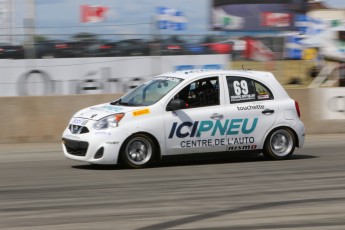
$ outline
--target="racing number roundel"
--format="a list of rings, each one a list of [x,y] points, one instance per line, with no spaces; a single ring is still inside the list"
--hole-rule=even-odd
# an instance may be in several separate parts
[[[242,102],[253,101],[256,99],[255,88],[252,81],[248,79],[237,77],[229,77],[227,78],[230,96],[230,99],[232,103],[237,103]]]
[[[248,85],[246,81],[244,80],[240,80],[242,81],[235,81],[233,82],[234,90],[236,95],[242,95],[240,94],[247,95],[248,93]]]

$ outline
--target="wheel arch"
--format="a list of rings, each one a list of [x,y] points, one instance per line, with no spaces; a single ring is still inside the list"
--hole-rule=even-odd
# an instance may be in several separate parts
[[[122,163],[122,154],[120,154],[122,152],[126,142],[135,135],[141,134],[144,135],[148,136],[154,143],[156,145],[157,153],[154,157],[154,160],[159,160],[161,157],[161,147],[157,139],[151,134],[147,132],[140,131],[138,132],[133,133],[124,140],[120,148],[119,156],[118,157],[118,163]]]
[[[299,139],[297,133],[293,128],[286,126],[280,126],[273,128],[273,129],[266,133],[265,138],[263,140],[262,146],[264,147],[265,144],[267,140],[267,136],[268,137],[274,132],[279,129],[286,129],[290,130],[293,134],[296,142],[296,146],[299,147]]]

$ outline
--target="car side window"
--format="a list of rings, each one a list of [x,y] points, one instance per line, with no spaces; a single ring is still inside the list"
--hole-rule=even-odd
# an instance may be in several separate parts
[[[257,81],[248,78],[240,77],[227,76],[227,81],[229,90],[230,102],[233,103],[237,103],[255,101],[269,100],[273,99],[273,95],[269,89],[263,84]]]
[[[185,101],[187,105],[187,109],[190,108],[194,108],[208,106],[219,105],[220,102],[219,97],[219,78],[217,77],[208,77],[210,78],[205,78],[195,81],[183,88],[180,92],[175,95],[173,99],[180,99]]]
[[[255,86],[256,90],[257,98],[258,101],[265,100],[270,100],[274,99],[273,96],[273,95],[269,89],[264,85],[256,81],[255,82]]]

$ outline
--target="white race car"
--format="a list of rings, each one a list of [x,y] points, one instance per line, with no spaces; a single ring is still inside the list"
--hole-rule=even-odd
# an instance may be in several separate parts
[[[300,114],[298,103],[290,98],[288,94],[271,73],[267,72],[240,70],[190,70],[162,74],[142,84],[115,101],[86,108],[76,113],[70,121],[62,136],[64,155],[68,158],[93,164],[117,164],[121,163],[131,168],[142,168],[157,160],[169,155],[198,153],[251,151],[262,152],[266,157],[277,160],[290,158],[296,147],[302,147],[304,143],[305,132],[304,125],[299,118]]]

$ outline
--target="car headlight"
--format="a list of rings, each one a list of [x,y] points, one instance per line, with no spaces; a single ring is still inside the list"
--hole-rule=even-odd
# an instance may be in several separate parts
[[[123,117],[124,115],[124,113],[120,113],[112,115],[103,118],[97,121],[92,127],[98,130],[102,129],[113,128],[118,126],[118,124]]]

